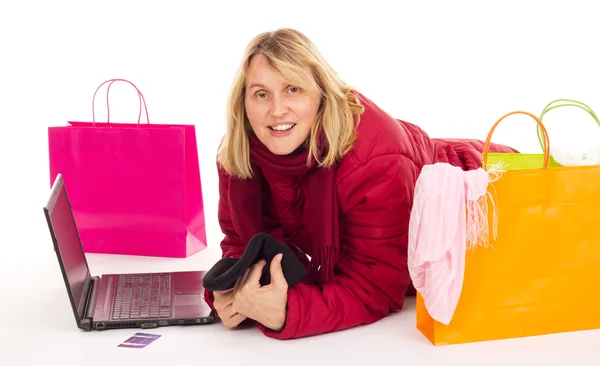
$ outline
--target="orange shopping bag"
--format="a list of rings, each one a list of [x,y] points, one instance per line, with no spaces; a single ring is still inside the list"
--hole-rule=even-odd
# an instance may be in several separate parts
[[[466,252],[465,275],[460,298],[450,323],[445,325],[434,320],[427,311],[422,296],[417,293],[417,327],[434,345],[442,345],[512,338],[600,328],[600,225],[600,166],[548,167],[550,145],[545,128],[540,120],[530,113],[517,111],[505,115],[493,125],[487,137],[483,155],[483,166],[487,167],[489,143],[494,130],[506,117],[516,114],[525,114],[535,119],[544,135],[544,164],[542,169],[505,170],[499,179],[488,186],[488,191],[494,201],[497,218],[497,235],[490,235],[488,247],[478,247]],[[492,234],[493,212],[493,204],[488,204],[488,225]]]

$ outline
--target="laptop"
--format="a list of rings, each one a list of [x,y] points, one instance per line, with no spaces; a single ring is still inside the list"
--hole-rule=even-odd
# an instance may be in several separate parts
[[[215,319],[208,304],[204,301],[202,281],[205,271],[172,272],[162,273],[135,273],[107,274],[100,276],[92,276],[90,272],[62,175],[58,174],[51,189],[51,194],[44,211],[72,308],[78,328],[88,331],[127,328],[152,328],[177,325],[199,325],[213,323]]]

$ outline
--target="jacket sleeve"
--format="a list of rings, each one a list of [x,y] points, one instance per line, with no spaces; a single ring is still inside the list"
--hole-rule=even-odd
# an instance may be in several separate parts
[[[418,173],[417,165],[402,155],[390,154],[374,157],[360,166],[338,183],[337,191],[341,209],[340,216],[340,254],[332,282],[323,286],[299,283],[288,290],[288,306],[286,323],[281,331],[273,331],[260,324],[257,325],[267,336],[279,339],[297,338],[338,331],[360,325],[372,323],[387,316],[391,310],[398,310],[403,307],[405,294],[411,282],[407,266],[408,227],[414,187]]]
[[[229,210],[228,196],[229,186],[229,176],[220,165],[216,166],[218,170],[219,184],[218,218],[219,224],[224,235],[220,245],[222,252],[222,258],[239,258],[243,255],[246,245],[238,236],[232,222]],[[204,295],[205,300],[211,309],[214,311],[213,300],[214,300],[212,291],[206,289]]]
[[[437,161],[441,162],[445,162],[463,169],[464,170],[474,170],[482,167],[482,156],[484,148],[484,141],[475,139],[445,138],[435,138],[434,141],[436,148]],[[492,153],[496,152],[501,153],[519,153],[519,151],[511,147],[495,143],[490,143],[488,152]]]

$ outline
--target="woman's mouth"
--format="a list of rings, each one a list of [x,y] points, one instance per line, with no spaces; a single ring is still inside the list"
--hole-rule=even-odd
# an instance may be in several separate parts
[[[283,124],[279,124],[271,126],[269,126],[270,129],[274,131],[280,132],[284,132],[289,130],[295,126],[295,124],[293,123],[287,123]]]
[[[277,137],[283,137],[288,135],[292,132],[294,127],[297,124],[293,123],[279,123],[274,125],[268,126],[268,127],[272,136]]]

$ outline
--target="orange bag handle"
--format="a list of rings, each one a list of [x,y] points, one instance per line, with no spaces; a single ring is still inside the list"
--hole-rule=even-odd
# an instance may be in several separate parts
[[[506,114],[499,119],[492,127],[488,134],[484,145],[483,152],[483,169],[486,169],[488,157],[489,146],[491,142],[491,138],[493,133],[496,128],[503,120],[509,116],[516,114],[522,114],[527,115],[531,117],[535,120],[539,127],[542,133],[543,137],[544,163],[544,169],[546,169],[548,165],[549,157],[549,152],[550,150],[548,133],[540,119],[534,115],[528,112],[520,111],[515,111]]]

